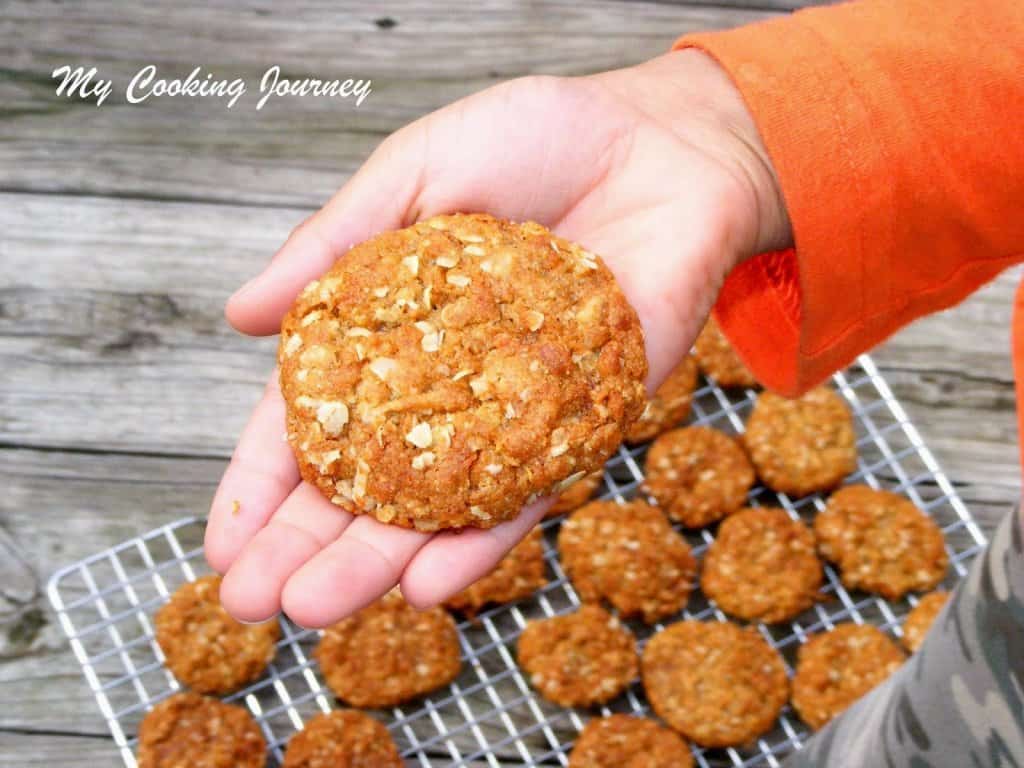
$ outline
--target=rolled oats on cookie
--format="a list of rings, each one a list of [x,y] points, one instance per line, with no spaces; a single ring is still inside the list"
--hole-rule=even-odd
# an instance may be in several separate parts
[[[813,389],[798,398],[788,399],[771,392],[761,393],[746,424],[746,430],[742,439],[760,479],[773,490],[793,496],[801,496],[834,488],[857,467],[856,435],[850,411],[842,398],[829,388],[822,386]]]
[[[339,507],[386,522],[423,531],[469,526],[490,527],[517,515],[522,506],[541,496],[557,494],[603,465],[644,408],[647,365],[639,319],[599,257],[533,223],[516,224],[480,214],[437,216],[399,231],[383,233],[350,249],[323,277],[307,286],[283,321],[279,352],[281,388],[287,410],[287,434],[303,478]]]
[[[243,624],[232,618],[222,606],[219,598],[220,576],[208,575],[182,585],[156,613],[154,622],[156,639],[164,655],[168,667],[177,679],[199,693],[228,693],[258,678],[273,658],[281,628],[276,620],[253,625]]]
[[[143,719],[139,727],[136,759],[139,768],[263,768],[266,764],[266,742],[256,722],[244,707],[224,703],[217,699],[192,692],[186,692],[173,695],[155,705]]]

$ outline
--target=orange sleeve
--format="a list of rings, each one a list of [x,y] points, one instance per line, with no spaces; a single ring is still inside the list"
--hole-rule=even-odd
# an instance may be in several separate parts
[[[714,313],[743,358],[766,385],[787,394],[797,395],[913,319],[956,303],[1007,266],[1024,258],[1024,3],[1011,0],[864,0],[831,7],[810,9],[782,18],[729,31],[685,36],[675,46],[701,48],[721,64],[736,84],[753,116],[778,175],[793,227],[795,250],[750,258],[728,276]]]

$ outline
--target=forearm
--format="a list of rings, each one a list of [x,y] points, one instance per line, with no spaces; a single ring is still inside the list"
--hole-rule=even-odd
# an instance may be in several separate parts
[[[1024,134],[1017,123],[1024,107],[1024,6],[1007,0],[972,3],[924,0],[867,0],[805,11],[761,25],[683,38],[678,45],[700,47],[725,68],[749,109],[775,171],[793,231],[796,250],[757,257],[735,269],[723,288],[717,312],[724,329],[764,383],[791,395],[807,388],[914,318],[954,304],[1024,254],[1024,217],[1019,216],[1019,202],[1024,196]]]
[[[887,682],[872,691],[816,735],[784,763],[787,768],[861,768],[865,766],[973,766],[1024,765],[1024,670],[1019,662],[1024,655],[1024,540],[1020,516],[1015,510],[1001,522],[988,549],[972,563],[968,577],[962,581],[934,623],[922,647]]]

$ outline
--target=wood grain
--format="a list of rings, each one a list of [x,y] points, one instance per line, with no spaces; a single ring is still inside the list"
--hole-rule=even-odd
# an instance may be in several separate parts
[[[530,74],[579,74],[628,65],[662,52],[683,31],[745,24],[806,3],[799,0],[616,2],[611,0],[459,3],[405,2],[289,3],[286,8],[257,0],[190,4],[40,3],[7,0],[0,22],[0,378],[0,555],[0,766],[115,765],[120,758],[45,598],[45,581],[55,569],[179,517],[203,513],[248,412],[273,364],[274,339],[243,339],[222,318],[223,303],[232,290],[262,267],[289,231],[340,186],[385,135],[430,110],[506,78]],[[897,395],[974,513],[988,531],[1020,496],[1020,473],[1008,329],[1012,294],[1021,273],[1006,273],[961,306],[905,328],[873,354]],[[150,62],[167,76],[183,76],[198,64],[218,77],[244,77],[252,91],[266,67],[277,63],[288,76],[369,77],[375,91],[362,106],[320,99],[272,100],[258,113],[252,97],[230,109],[208,100],[160,99],[129,106],[121,95],[129,77]],[[102,107],[55,96],[51,70],[69,61],[87,63],[118,82],[117,96]]]
[[[0,189],[272,205],[320,206],[387,133],[442,105],[504,79],[530,74],[580,74],[630,65],[666,51],[675,37],[692,30],[734,26],[769,16],[760,10],[635,2],[438,3],[416,2],[292,3],[286,11],[261,2],[175,5],[174,14],[156,4],[126,8],[115,2],[94,2],[84,6],[7,2],[0,53],[7,69],[0,81],[0,167],[4,168]],[[198,64],[217,78],[244,78],[250,92],[230,110],[216,100],[162,98],[130,106],[123,90],[139,68],[151,62],[168,77],[184,77]],[[271,99],[259,113],[255,108],[259,79],[275,63],[290,77],[371,78],[374,91],[358,109],[338,100],[311,98]],[[118,85],[103,107],[55,95],[51,71],[70,61],[87,62]]]

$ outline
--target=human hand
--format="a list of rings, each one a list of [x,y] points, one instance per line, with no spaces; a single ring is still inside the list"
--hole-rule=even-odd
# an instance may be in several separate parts
[[[753,124],[725,74],[705,55],[689,51],[669,54],[633,68],[582,78],[525,78],[494,87],[437,111],[391,135],[329,203],[295,230],[266,269],[230,299],[226,316],[241,332],[258,335],[275,333],[296,295],[355,243],[437,213],[480,210],[512,220],[536,220],[603,257],[638,314],[646,336],[651,390],[684,357],[708,312],[726,274],[741,258],[786,244],[789,228],[774,176]],[[532,504],[517,518],[492,528],[429,534],[382,524],[369,516],[355,516],[329,503],[314,487],[301,482],[290,448],[282,440],[284,408],[275,373],[242,435],[212,504],[205,544],[209,565],[225,575],[220,597],[227,610],[243,621],[265,620],[282,609],[301,626],[323,627],[369,604],[398,583],[408,602],[420,608],[439,603],[489,571],[540,519],[549,502]]]

